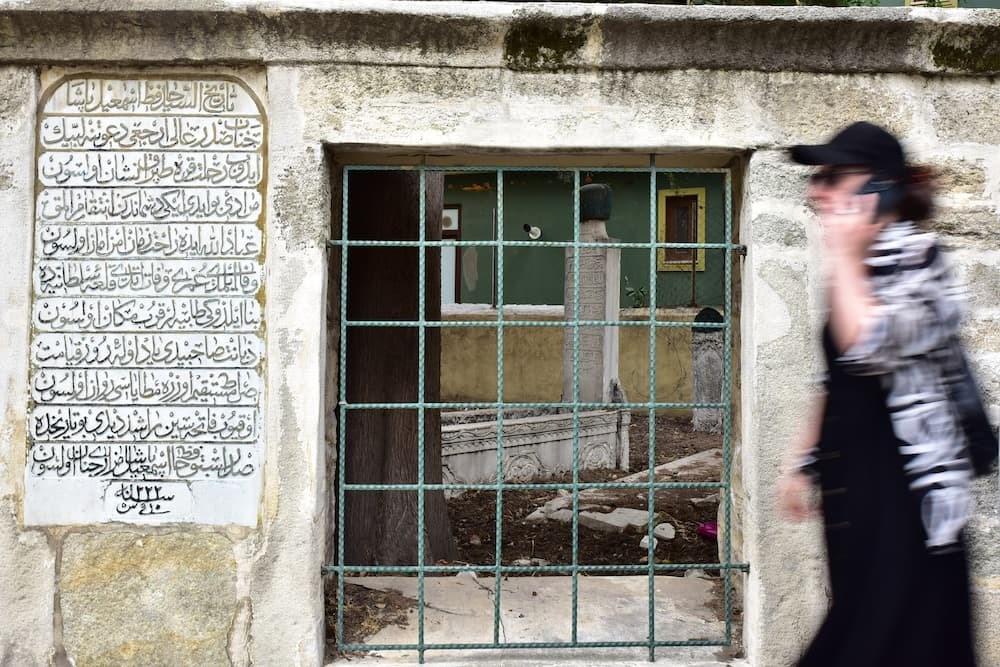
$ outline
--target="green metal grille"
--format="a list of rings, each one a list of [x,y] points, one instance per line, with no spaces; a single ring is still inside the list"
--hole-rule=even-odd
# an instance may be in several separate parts
[[[731,571],[748,569],[746,564],[731,562],[731,514],[730,483],[731,449],[731,313],[732,251],[744,248],[732,242],[732,174],[726,169],[576,167],[414,166],[363,165],[342,168],[341,238],[328,243],[340,249],[339,443],[337,473],[337,527],[344,526],[344,500],[347,492],[386,491],[418,491],[418,563],[424,563],[424,490],[491,490],[496,492],[495,557],[494,565],[452,565],[374,566],[344,565],[345,530],[337,530],[337,563],[322,567],[323,574],[337,574],[337,634],[339,650],[416,650],[423,664],[426,650],[646,647],[652,663],[657,646],[720,646],[732,644]],[[649,319],[637,321],[579,320],[580,253],[573,252],[573,301],[564,305],[569,316],[563,321],[504,320],[504,249],[510,247],[629,248],[649,251]],[[415,327],[418,331],[418,391],[416,403],[348,403],[346,390],[347,334],[348,327]],[[496,482],[488,484],[424,483],[424,414],[427,409],[482,409],[497,409]],[[424,401],[425,331],[435,327],[495,327],[497,339],[497,401],[433,402]],[[345,477],[346,414],[348,410],[417,409],[418,459],[416,484],[347,484]],[[579,402],[579,335],[581,326],[647,327],[649,332],[649,401],[603,403]],[[350,321],[345,317],[348,291],[348,248],[363,246],[416,247],[419,259],[418,304],[419,321]],[[572,563],[567,565],[517,566],[502,565],[503,492],[514,490],[561,490],[572,492]],[[426,248],[488,246],[496,251],[496,319],[491,321],[425,321],[426,280]],[[508,483],[503,480],[503,430],[504,408],[561,408],[573,411],[572,483]],[[585,489],[617,489],[646,490],[649,518],[647,564],[584,565],[579,563],[579,492]],[[504,400],[504,329],[508,327],[571,327],[573,339],[573,400],[558,402],[508,402]],[[344,642],[344,576],[352,574],[396,574],[417,575],[417,644],[349,644]],[[693,488],[720,489],[724,525],[721,563],[655,563],[653,539],[655,490]],[[579,445],[580,411],[596,408],[623,408],[648,411],[648,482],[585,483],[579,479]],[[723,389],[721,402],[668,402],[656,400],[656,330],[663,327],[696,327],[723,330]],[[657,409],[719,408],[723,414],[723,469],[721,481],[685,482],[659,482],[655,480],[655,418]],[[357,171],[418,170],[420,182],[419,236],[416,241],[349,240],[348,209],[351,174]],[[712,249],[723,251],[724,321],[719,323],[656,320],[657,248]],[[494,240],[427,240],[424,222],[426,174],[431,171],[496,173],[497,233]],[[649,242],[581,242],[578,223],[580,206],[580,173],[628,172],[649,173]],[[568,574],[572,577],[571,638],[569,642],[512,642],[500,640],[501,580],[507,574]],[[493,642],[472,643],[426,643],[424,631],[425,610],[424,583],[426,575],[455,574],[464,571],[493,572]],[[572,172],[573,184],[573,241],[511,241],[503,237],[504,176],[506,172]],[[581,641],[578,637],[578,575],[607,572],[647,573],[648,579],[648,629],[645,641]],[[655,637],[655,575],[698,568],[722,572],[726,633],[717,639],[668,640]],[[724,243],[657,243],[657,175],[663,173],[719,173],[724,175]]]

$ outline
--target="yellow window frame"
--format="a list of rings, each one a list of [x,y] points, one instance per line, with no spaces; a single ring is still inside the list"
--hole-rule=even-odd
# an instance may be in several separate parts
[[[697,220],[696,224],[697,234],[697,243],[704,243],[706,228],[706,188],[695,188],[657,190],[657,242],[666,243],[666,203],[668,198],[676,197],[697,196]],[[692,262],[688,260],[667,260],[666,248],[657,248],[657,271],[691,271]],[[698,248],[696,252],[695,271],[705,271],[705,248]]]

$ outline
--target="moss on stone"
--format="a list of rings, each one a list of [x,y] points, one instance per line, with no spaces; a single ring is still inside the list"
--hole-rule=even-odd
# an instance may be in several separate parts
[[[517,70],[543,70],[560,69],[565,67],[570,58],[576,55],[585,44],[587,31],[594,20],[590,17],[570,22],[557,17],[537,15],[520,17],[514,20],[504,39],[504,56],[507,67]]]
[[[935,65],[944,68],[978,74],[991,74],[1000,73],[1000,27],[989,26],[973,30],[966,29],[952,37],[944,37],[937,40],[931,47],[931,51]]]

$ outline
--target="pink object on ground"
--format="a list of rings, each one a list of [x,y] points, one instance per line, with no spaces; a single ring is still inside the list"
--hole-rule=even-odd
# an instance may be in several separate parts
[[[718,523],[713,521],[714,522],[709,522],[699,523],[697,529],[698,534],[704,537],[712,539],[717,539],[718,533]]]

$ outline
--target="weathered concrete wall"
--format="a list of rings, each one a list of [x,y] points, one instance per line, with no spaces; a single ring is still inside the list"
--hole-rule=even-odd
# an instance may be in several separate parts
[[[560,400],[563,371],[563,330],[558,327],[513,327],[504,330],[504,400],[511,402],[551,402]],[[449,327],[442,330],[442,352],[441,375],[442,399],[449,401],[496,401],[496,358],[497,346],[495,329],[483,327]],[[656,395],[658,401],[691,401],[691,329],[663,327],[657,331],[657,374]],[[619,377],[629,402],[648,401],[649,385],[649,329],[642,327],[622,327],[619,333]],[[562,307],[545,307],[522,311],[512,306],[505,314],[505,320],[562,320]],[[694,311],[661,309],[660,319],[693,320]],[[496,320],[493,314],[456,314],[445,315],[447,320]],[[623,310],[620,316],[624,320],[648,319],[648,310]]]
[[[792,527],[775,518],[773,491],[783,451],[806,406],[809,373],[818,366],[819,278],[816,231],[803,202],[804,172],[784,162],[783,145],[821,140],[850,120],[866,117],[901,134],[914,157],[944,168],[942,210],[936,225],[956,248],[952,257],[973,288],[968,340],[991,402],[1000,401],[1000,338],[998,334],[1000,157],[993,76],[1000,72],[1000,11],[753,9],[384,2],[319,9],[290,8],[279,2],[145,2],[83,12],[68,0],[33,5],[12,1],[0,4],[0,234],[5,252],[0,268],[0,556],[7,565],[0,574],[0,662],[31,666],[71,660],[78,664],[319,664],[323,649],[320,575],[327,522],[325,447],[336,427],[323,376],[337,377],[325,335],[331,155],[403,147],[407,153],[592,153],[730,156],[742,184],[739,237],[750,249],[738,267],[740,285],[735,440],[733,558],[752,564],[744,581],[745,645],[753,665],[771,666],[791,663],[819,619],[825,602],[821,550],[815,525]],[[269,102],[266,277],[267,379],[264,491],[257,528],[125,527],[25,528],[21,519],[27,409],[36,105],[51,64],[88,71],[173,71],[182,63],[189,70],[251,78]],[[1000,554],[996,549],[995,479],[984,479],[970,535],[981,620],[1000,612]],[[1000,635],[986,622],[980,632],[984,664],[1000,664]],[[122,617],[128,604],[151,612],[147,617]],[[170,655],[151,652],[169,640]]]
[[[3,407],[0,436],[0,545],[7,566],[0,572],[0,606],[14,622],[4,623],[0,631],[0,655],[13,664],[46,664],[57,638],[56,589],[59,556],[43,532],[21,530],[24,448],[27,435],[28,357],[28,330],[30,315],[32,239],[30,233],[33,209],[35,105],[39,94],[36,69],[24,67],[4,67],[0,76],[3,102],[0,111],[0,198],[4,212],[4,247],[6,259],[0,267],[0,340],[4,341],[4,353],[0,358],[0,401]]]
[[[759,656],[763,664],[792,664],[822,617],[827,600],[820,528],[816,524],[796,525],[780,521],[776,515],[775,488],[787,447],[806,417],[812,375],[819,370],[819,352],[815,346],[820,305],[818,297],[818,233],[802,200],[803,169],[790,166],[780,151],[766,149],[751,156],[746,169],[741,239],[751,247],[743,264],[741,371],[741,451],[734,463],[740,470],[742,494],[735,499],[742,512],[742,555],[752,566],[745,583],[745,638],[749,655]],[[797,564],[793,570],[787,566],[792,559]]]
[[[809,637],[826,606],[821,532],[815,524],[796,526],[775,520],[773,484],[783,462],[784,448],[802,423],[819,357],[816,326],[821,322],[819,238],[797,183],[801,181],[806,169],[790,165],[779,151],[759,150],[751,158],[747,170],[743,238],[752,248],[744,264],[743,332],[742,451],[740,460],[746,502],[743,541],[747,561],[759,565],[796,560],[794,572],[782,567],[753,567],[747,580],[746,633],[749,653],[785,664],[795,658],[795,645]],[[951,249],[950,259],[970,287],[971,309],[964,331],[985,391],[992,404],[998,401],[996,330],[997,257],[993,247],[998,224],[996,205],[999,200],[1000,157],[994,144],[965,141],[950,141],[951,113],[943,107],[932,115],[918,114],[897,98],[884,113],[873,117],[890,126],[900,122],[900,113],[908,120],[899,126],[914,160],[937,166],[942,172],[939,216],[931,223]],[[976,482],[977,507],[968,532],[979,641],[982,664],[1000,664],[1000,639],[988,620],[997,614],[998,551],[997,480],[994,474]],[[947,90],[918,97],[930,107],[957,95]],[[807,364],[789,363],[795,358],[813,360]],[[773,632],[782,633],[782,640],[775,642]]]
[[[305,382],[322,387],[324,352],[321,345],[322,316],[312,305],[324,301],[329,197],[327,171],[321,146],[305,146],[296,132],[302,124],[282,106],[275,108],[269,146],[266,271],[269,288],[265,309],[268,334],[265,358],[275,360],[266,377],[264,492],[259,507],[249,508],[258,518],[255,528],[228,526],[215,529],[178,524],[153,527],[100,524],[26,529],[22,521],[28,397],[28,359],[36,108],[43,89],[74,69],[4,68],[0,154],[0,196],[4,197],[3,332],[2,383],[4,412],[0,453],[0,503],[3,513],[0,548],[6,566],[0,580],[0,605],[9,615],[0,636],[0,662],[19,665],[204,664],[318,664],[323,659],[323,611],[319,568],[324,535],[315,529],[325,516],[321,410],[316,402],[298,400],[296,387]],[[277,69],[216,67],[210,72],[164,66],[158,74],[232,75],[261,94],[269,89],[281,91],[284,82]],[[101,72],[113,76],[137,74],[134,70],[103,68]]]

